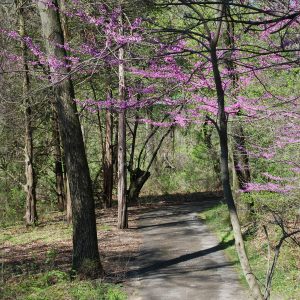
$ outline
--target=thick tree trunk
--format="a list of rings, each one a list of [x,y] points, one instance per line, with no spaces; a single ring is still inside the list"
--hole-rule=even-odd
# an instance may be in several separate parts
[[[56,108],[58,113],[59,125],[63,147],[72,203],[73,243],[73,268],[79,272],[88,276],[94,276],[102,274],[102,268],[99,257],[96,226],[95,211],[91,180],[78,115],[74,100],[74,89],[70,77],[65,77],[69,70],[65,67],[57,68],[55,64],[49,63],[51,79],[56,97]],[[52,60],[57,59],[65,63],[66,51],[62,48],[56,46],[64,44],[63,34],[58,13],[58,11],[51,8],[42,0],[38,0],[38,7],[42,23],[42,29],[48,58]],[[57,1],[53,0],[53,4],[57,7]]]
[[[126,197],[126,114],[125,109],[120,109],[118,117],[118,223],[117,225],[118,229],[123,229],[128,228],[127,200]],[[124,47],[120,47],[119,52],[119,98],[121,102],[125,102],[125,82],[124,59]],[[123,25],[122,15],[120,15],[119,19],[120,29],[121,27],[120,34],[124,33],[122,29]]]
[[[59,132],[58,117],[54,105],[52,105],[52,128],[53,142],[54,156],[55,170],[56,188],[57,202],[58,208],[60,211],[64,211],[66,207],[65,194],[64,180],[63,171],[63,165],[62,158],[61,145]]]
[[[243,239],[239,220],[231,189],[229,172],[228,151],[228,143],[227,120],[228,116],[225,112],[225,99],[221,76],[220,75],[216,50],[216,46],[212,42],[211,47],[211,59],[215,84],[217,93],[218,107],[218,130],[221,153],[220,157],[221,173],[221,179],[223,187],[224,197],[228,207],[235,240],[236,249],[243,272],[249,286],[254,299],[262,300],[263,298],[258,282],[250,266]]]
[[[33,162],[33,136],[32,119],[32,115],[31,100],[29,96],[30,87],[29,70],[27,62],[27,47],[23,39],[21,42],[22,56],[24,71],[23,86],[24,108],[25,135],[24,146],[25,160],[24,158],[25,166],[25,171],[26,183],[24,187],[26,194],[26,205],[25,218],[26,226],[35,225],[38,219],[36,207],[36,177]],[[26,36],[25,25],[24,10],[21,3],[17,2],[17,5],[20,5],[19,10],[19,29],[21,38]]]
[[[106,119],[105,128],[105,147],[103,163],[103,186],[104,202],[105,208],[108,208],[112,206],[112,201],[113,179],[113,151],[112,147],[113,133],[113,115],[111,111],[110,110],[106,110],[106,114],[105,115]]]

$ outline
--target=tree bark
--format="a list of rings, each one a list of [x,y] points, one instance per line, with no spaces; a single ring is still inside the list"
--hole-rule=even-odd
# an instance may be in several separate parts
[[[220,177],[221,171],[219,156],[214,146],[213,145],[211,137],[212,137],[212,129],[214,128],[208,129],[208,120],[206,117],[206,119],[203,126],[203,131],[204,143],[209,153],[213,166],[214,171],[217,177],[218,183],[217,182],[217,187],[220,188],[221,186],[221,181]]]
[[[54,105],[52,105],[52,128],[54,156],[55,170],[56,188],[57,204],[58,208],[60,211],[64,211],[66,207],[65,194],[64,180],[63,171],[63,164],[62,159],[61,144],[60,140],[59,129],[57,113],[55,109]]]
[[[151,175],[149,171],[144,171],[138,168],[136,168],[130,172],[130,184],[128,192],[128,204],[131,205],[136,205],[138,201],[139,195],[141,191],[142,188]]]
[[[105,208],[108,208],[112,206],[112,201],[113,179],[113,151],[112,147],[113,133],[113,116],[112,112],[108,109],[107,108],[105,115],[106,122],[105,123],[105,148],[103,164],[103,176],[104,174],[103,182],[103,186],[104,202]]]
[[[23,94],[24,102],[23,100],[24,110],[25,136],[24,142],[25,164],[25,171],[26,183],[24,187],[26,194],[26,205],[25,218],[26,226],[35,225],[38,219],[36,207],[36,176],[33,161],[34,160],[33,153],[33,139],[32,116],[32,109],[31,100],[29,96],[30,88],[29,68],[28,67],[27,60],[28,50],[24,40],[21,40],[22,62],[24,70],[23,87]],[[26,33],[24,13],[24,9],[19,1],[16,2],[19,7],[19,29],[21,37],[25,37]]]
[[[235,121],[232,125],[233,147],[232,146],[234,171],[236,176],[237,182],[237,189],[242,191],[246,189],[247,184],[251,182],[251,176],[249,158],[246,147],[246,140],[243,127],[239,121],[239,113],[238,113]],[[233,97],[236,98],[236,91],[238,84],[239,77],[236,71],[236,67],[232,57],[235,46],[235,32],[234,23],[230,21],[231,14],[229,5],[225,5],[225,9],[226,25],[226,29],[225,42],[230,51],[227,52],[225,62],[230,75],[229,76],[232,82],[233,93]],[[253,202],[247,204],[248,206],[248,211],[254,215],[254,206]]]
[[[242,125],[238,124],[233,124],[232,128],[233,142],[233,157],[234,171],[236,175],[237,181],[237,186],[238,190],[245,191],[247,186],[247,184],[251,182],[251,176],[249,158],[246,147],[246,143],[244,131]],[[250,216],[254,216],[255,214],[254,203],[252,201],[247,203],[247,210]]]
[[[228,207],[235,240],[235,246],[243,272],[249,286],[254,299],[262,300],[263,298],[258,282],[252,271],[246,251],[236,207],[234,201],[230,183],[228,153],[228,143],[227,120],[228,116],[225,111],[225,97],[220,74],[216,49],[216,45],[211,41],[211,59],[215,84],[217,93],[218,109],[218,130],[221,153],[220,157],[221,173],[221,179],[223,187],[224,197]]]
[[[49,61],[51,79],[56,97],[55,103],[58,114],[59,125],[64,152],[66,167],[69,183],[70,192],[72,200],[73,245],[73,269],[87,276],[92,276],[103,275],[102,267],[100,262],[97,239],[95,211],[91,180],[78,115],[74,100],[74,88],[66,67],[63,66],[58,69],[55,64],[51,64],[51,59],[56,59],[60,60],[66,64],[66,54],[65,49],[56,46],[64,44],[63,34],[60,22],[58,11],[48,7],[43,0],[38,0],[38,8],[41,19],[46,51]],[[57,7],[57,0],[52,0],[53,4]]]
[[[125,109],[121,108],[118,115],[118,223],[117,225],[118,229],[124,229],[128,228],[127,200],[126,197],[126,114]],[[125,82],[124,59],[124,47],[122,46],[119,50],[119,99],[123,104],[125,100]],[[123,25],[122,14],[120,14],[119,19],[120,30],[120,34],[124,33],[123,32]]]
[[[67,224],[71,224],[72,222],[72,204],[70,190],[69,186],[69,182],[68,178],[67,173],[65,173],[64,182],[65,187],[66,203],[66,216]]]
[[[130,184],[128,192],[128,204],[132,205],[136,205],[137,203],[140,192],[146,182],[149,178],[151,174],[150,169],[156,159],[158,152],[162,145],[166,137],[172,132],[173,132],[174,127],[172,125],[163,135],[160,140],[156,147],[151,154],[152,155],[148,164],[145,170],[140,169],[140,165],[141,165],[139,161],[141,158],[141,154],[144,150],[142,148],[139,156],[137,165],[138,165],[136,169],[133,170],[133,164],[131,165],[129,169],[130,175]],[[146,148],[147,141],[146,142],[145,146]],[[146,139],[149,140],[149,137]],[[134,154],[134,152],[130,154]]]
[[[59,13],[59,16],[62,30],[63,34],[63,37],[65,42],[68,42],[69,38],[69,30],[68,25],[67,18],[66,14],[62,13]],[[66,0],[58,0],[58,5],[60,9],[60,11],[64,11],[63,12],[67,10],[66,4]]]

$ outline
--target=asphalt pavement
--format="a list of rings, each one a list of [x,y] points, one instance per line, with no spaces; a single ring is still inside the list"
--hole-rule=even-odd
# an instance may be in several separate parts
[[[140,253],[131,263],[128,275],[130,290],[129,300],[228,300],[240,300],[249,299],[248,293],[241,285],[232,262],[228,261],[223,251],[232,241],[226,244],[220,243],[216,237],[198,217],[197,213],[215,204],[219,200],[209,199],[174,205],[172,204],[164,207],[152,209],[140,216],[138,231],[142,234],[143,241]]]

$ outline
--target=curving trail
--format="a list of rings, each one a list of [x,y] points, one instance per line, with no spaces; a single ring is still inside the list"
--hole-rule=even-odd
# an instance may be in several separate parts
[[[197,212],[217,203],[218,200],[209,200],[195,201],[178,205],[171,205],[150,210],[142,215],[139,220],[139,231],[144,239],[140,255],[132,262],[128,276],[130,280],[130,293],[129,300],[207,300],[240,300],[249,299],[248,295],[245,290],[240,284],[237,274],[233,266],[226,258],[223,250],[226,245],[220,244],[215,236],[208,230],[207,226],[198,220]]]

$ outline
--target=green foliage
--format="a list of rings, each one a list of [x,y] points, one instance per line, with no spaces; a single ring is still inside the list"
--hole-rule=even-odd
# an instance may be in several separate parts
[[[56,258],[58,254],[57,250],[55,249],[51,249],[47,251],[46,254],[46,258],[45,263],[48,265],[53,266]]]
[[[63,282],[68,280],[68,275],[64,272],[57,270],[53,270],[48,272],[42,277],[42,282],[43,282],[47,285],[52,285]]]
[[[72,288],[71,291],[72,299],[77,300],[126,300],[126,296],[124,292],[123,292],[117,287],[107,284],[85,282],[78,286]]]
[[[147,194],[152,194],[159,193],[163,194],[182,193],[209,191],[213,191],[218,189],[217,182],[217,176],[214,171],[212,163],[209,155],[209,151],[199,137],[201,132],[201,126],[196,126],[189,130],[184,130],[176,129],[173,140],[167,140],[160,151],[160,155],[158,158],[157,166],[152,168],[149,180],[145,185],[143,192]]]
[[[25,202],[25,193],[23,189],[19,186],[2,185],[2,183],[0,180],[0,203],[2,203],[0,210],[0,227],[6,227],[12,224],[19,223],[24,215],[24,211],[23,207]]]

